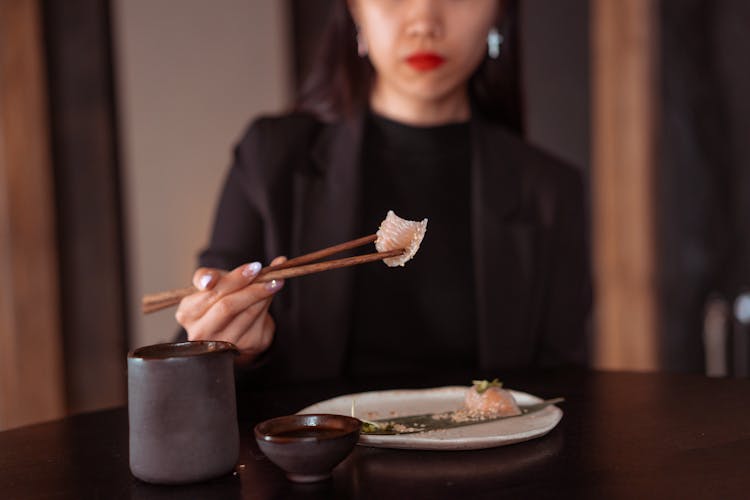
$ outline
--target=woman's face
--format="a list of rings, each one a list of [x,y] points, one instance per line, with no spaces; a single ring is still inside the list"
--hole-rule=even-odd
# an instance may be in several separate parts
[[[360,33],[367,46],[368,55],[377,73],[376,89],[380,91],[395,92],[402,98],[422,100],[439,100],[459,91],[464,92],[466,82],[485,56],[487,49],[486,40],[489,29],[496,23],[499,5],[498,0],[349,0],[351,11]]]

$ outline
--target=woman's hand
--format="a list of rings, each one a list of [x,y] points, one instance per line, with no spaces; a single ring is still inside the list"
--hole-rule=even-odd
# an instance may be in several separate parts
[[[181,302],[175,315],[177,322],[186,329],[189,340],[217,340],[231,342],[241,351],[241,362],[250,362],[271,346],[275,330],[275,323],[268,311],[274,294],[283,287],[283,279],[264,283],[253,283],[262,266],[257,261],[239,267],[229,272],[207,268],[200,268],[193,274],[193,284],[200,291],[184,298]],[[275,265],[286,261],[286,257],[278,257],[270,264]]]

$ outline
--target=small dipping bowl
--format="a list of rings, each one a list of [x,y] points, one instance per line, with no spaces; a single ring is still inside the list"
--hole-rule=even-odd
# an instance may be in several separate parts
[[[257,443],[262,451],[269,459],[283,470],[291,481],[308,483],[329,479],[332,469],[348,456],[358,441],[362,421],[352,417],[329,414],[300,414],[274,418],[257,424],[254,430]]]

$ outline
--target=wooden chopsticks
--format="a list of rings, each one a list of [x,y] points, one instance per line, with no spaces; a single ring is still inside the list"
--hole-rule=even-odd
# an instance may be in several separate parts
[[[377,238],[376,234],[366,236],[356,239],[306,254],[290,259],[283,263],[273,266],[267,266],[261,270],[258,277],[260,277],[272,269],[276,270],[288,268],[310,263],[326,257],[328,257],[344,251],[366,245],[366,244],[375,242]],[[270,278],[273,279],[280,279],[278,278]]]
[[[377,236],[373,234],[296,257],[279,264],[262,268],[254,281],[261,282],[284,279],[340,268],[353,266],[397,256],[403,254],[404,249],[399,249],[383,252],[378,252],[321,262],[315,261],[344,251],[362,246],[375,241]],[[142,311],[146,314],[160,310],[177,304],[185,297],[198,291],[195,286],[188,287],[145,295],[142,300]]]

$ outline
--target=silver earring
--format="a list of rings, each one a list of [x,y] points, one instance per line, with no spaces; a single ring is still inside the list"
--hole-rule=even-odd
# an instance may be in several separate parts
[[[356,36],[357,50],[359,57],[366,57],[368,53],[368,49],[367,44],[358,27],[357,26],[356,32]]]
[[[487,37],[488,53],[489,57],[493,59],[497,59],[500,54],[500,50],[504,39],[503,35],[499,33],[498,29],[496,27],[492,27],[489,31]]]

